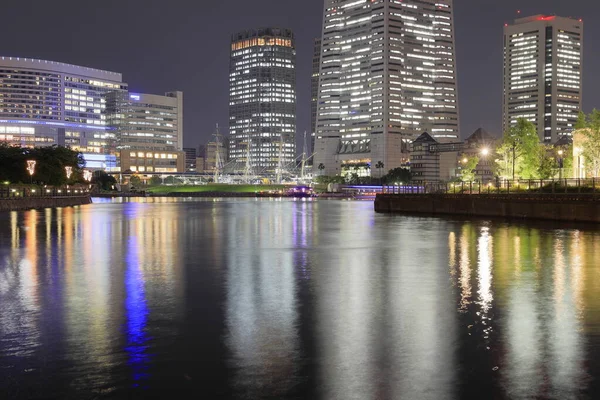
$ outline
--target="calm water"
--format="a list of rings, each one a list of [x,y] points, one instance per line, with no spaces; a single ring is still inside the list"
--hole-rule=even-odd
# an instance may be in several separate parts
[[[572,399],[600,397],[600,264],[600,233],[592,226],[572,226],[532,223],[375,215],[371,202],[243,200],[214,201],[144,200],[137,202],[104,202],[76,208],[0,213],[0,397],[85,399],[142,397],[252,399]]]

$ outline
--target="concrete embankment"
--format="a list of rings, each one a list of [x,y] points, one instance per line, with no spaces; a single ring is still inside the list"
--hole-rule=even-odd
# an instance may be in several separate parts
[[[377,213],[404,213],[437,214],[492,217],[535,219],[565,221],[600,222],[600,198],[590,195],[549,195],[527,194],[487,195],[466,195],[436,194],[408,195],[378,194],[374,206]]]
[[[0,211],[10,211],[61,207],[66,207],[89,204],[92,203],[90,196],[67,196],[63,197],[35,197],[13,198],[4,198],[0,199]]]

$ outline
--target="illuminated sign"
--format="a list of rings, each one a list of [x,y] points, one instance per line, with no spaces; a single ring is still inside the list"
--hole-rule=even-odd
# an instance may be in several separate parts
[[[134,94],[130,94],[130,96],[129,96],[131,100],[134,100],[139,101],[140,99],[140,95]]]

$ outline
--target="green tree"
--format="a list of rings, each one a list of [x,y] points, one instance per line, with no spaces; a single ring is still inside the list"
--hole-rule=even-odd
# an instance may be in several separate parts
[[[460,168],[460,180],[464,182],[471,182],[475,181],[476,175],[475,170],[480,160],[478,156],[463,155],[459,160]]]
[[[587,116],[581,111],[576,125],[576,131],[581,134],[584,140],[581,146],[581,152],[586,162],[586,167],[592,174],[595,177],[599,176],[600,170],[600,111],[595,109]]]
[[[410,170],[406,168],[400,167],[392,169],[383,177],[383,181],[388,184],[403,183],[409,183],[412,179],[412,175]]]
[[[61,185],[69,182],[82,181],[82,169],[85,163],[82,154],[65,147],[59,146],[55,146],[31,148],[22,148],[2,143],[0,145],[0,179],[4,181],[17,182],[28,182],[31,180],[35,182],[52,185]],[[34,176],[30,176],[26,169],[28,160],[36,161]],[[65,167],[71,167],[73,173],[70,179],[67,179]]]
[[[155,175],[151,177],[150,182],[151,185],[160,185],[162,183],[162,179],[158,176]]]
[[[500,157],[497,161],[496,170],[497,174],[506,178],[520,178],[529,179],[536,178],[539,172],[540,144],[536,129],[534,124],[521,117],[515,125],[508,130],[503,136],[501,145],[497,148],[497,153]]]
[[[93,184],[95,184],[103,190],[114,190],[114,185],[116,185],[116,180],[113,176],[109,175],[104,171],[94,171],[91,182]]]
[[[549,179],[555,177],[558,169],[558,164],[557,160],[553,154],[553,147],[549,145],[539,144],[538,153],[538,164],[537,169],[536,178],[543,179]]]
[[[130,183],[133,187],[138,188],[142,185],[142,181],[140,177],[137,175],[132,175],[130,178]]]

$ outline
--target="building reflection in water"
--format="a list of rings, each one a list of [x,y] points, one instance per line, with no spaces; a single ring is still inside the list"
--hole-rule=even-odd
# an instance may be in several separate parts
[[[503,225],[495,229],[484,225],[479,227],[473,223],[464,223],[461,231],[459,255],[461,272],[457,278],[461,293],[456,310],[465,312],[465,299],[469,297],[470,289],[466,283],[475,282],[478,297],[476,309],[468,309],[474,324],[479,321],[488,327],[480,331],[470,330],[470,334],[476,332],[498,357],[491,360],[496,364],[493,368],[502,379],[504,389],[509,398],[576,398],[586,386],[584,340],[582,335],[584,310],[582,296],[585,279],[582,257],[593,253],[583,248],[582,234],[575,229],[551,236],[534,227],[512,226]],[[466,258],[472,250],[473,242],[477,247],[477,276],[473,282]],[[479,229],[477,242],[471,240],[470,231]],[[450,250],[450,273],[452,276],[452,261],[456,256]],[[494,319],[493,315],[502,315],[500,319]]]
[[[293,217],[280,200],[258,204],[244,203],[237,205],[235,216],[227,221],[226,234],[228,269],[226,273],[226,341],[232,356],[231,362],[234,370],[233,387],[243,398],[281,398],[297,384],[298,349],[297,310],[297,287],[293,260],[294,248]]]

